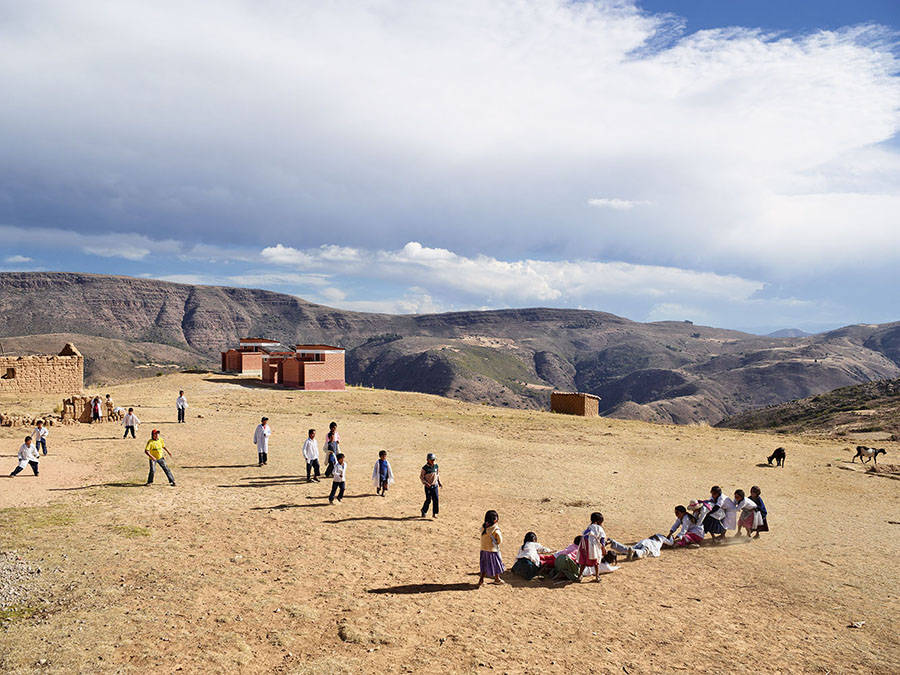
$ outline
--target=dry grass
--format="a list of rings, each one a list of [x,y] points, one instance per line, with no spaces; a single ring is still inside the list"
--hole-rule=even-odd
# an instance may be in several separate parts
[[[646,672],[674,671],[897,672],[900,667],[898,640],[898,483],[847,465],[851,456],[829,439],[778,437],[791,461],[786,469],[760,467],[776,438],[704,427],[679,427],[491,408],[421,395],[362,390],[333,393],[284,392],[244,385],[234,377],[169,375],[112,388],[113,398],[139,408],[139,441],[122,440],[118,425],[53,427],[39,480],[25,475],[5,482],[0,497],[0,546],[56,572],[41,581],[41,599],[25,599],[18,607],[53,607],[41,614],[10,607],[0,645],[0,670],[27,673],[39,667],[58,672],[239,672],[344,673],[365,671]],[[656,560],[628,563],[601,583],[555,587],[538,581],[474,590],[479,524],[486,508],[499,510],[508,565],[525,530],[535,530],[546,545],[562,547],[586,526],[590,510],[603,510],[609,535],[629,541],[669,527],[673,506],[703,494],[713,482],[730,489],[762,486],[773,531],[754,543],[671,552]],[[299,448],[309,426],[324,433],[330,420],[338,420],[349,464],[348,497],[341,506],[327,506],[327,482],[307,484]],[[142,448],[151,426],[158,426],[176,458],[171,462],[179,487],[141,485],[147,473]],[[417,474],[427,451],[437,451],[444,481],[440,519],[418,519],[422,496]],[[378,449],[388,449],[398,481],[387,498],[375,497],[369,479]],[[270,416],[273,432],[269,466],[259,470],[250,437],[260,415]],[[11,470],[21,430],[2,428],[0,454]],[[173,402],[182,387],[192,404],[186,425],[175,425]],[[865,620],[862,631],[846,626]]]

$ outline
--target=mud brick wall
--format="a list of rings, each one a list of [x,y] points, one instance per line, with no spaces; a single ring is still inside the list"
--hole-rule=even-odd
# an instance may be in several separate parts
[[[84,361],[83,356],[27,355],[25,356],[0,356],[0,393],[56,393],[71,394],[82,391],[83,386]]]

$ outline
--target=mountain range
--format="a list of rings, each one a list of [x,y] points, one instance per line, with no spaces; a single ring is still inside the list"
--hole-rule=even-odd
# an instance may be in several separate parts
[[[297,297],[264,290],[181,284],[141,278],[70,273],[0,273],[0,341],[5,352],[52,352],[72,340],[85,355],[87,382],[107,382],[175,367],[218,367],[218,353],[248,336],[274,338],[286,343],[331,343],[347,348],[347,381],[352,384],[430,393],[505,406],[547,407],[551,389],[588,391],[601,397],[601,413],[610,416],[671,423],[716,422],[741,412],[868,381],[900,377],[900,323],[857,325],[815,335],[795,337],[760,336],[684,322],[639,323],[606,312],[541,308],[403,315],[352,312],[314,304]]]

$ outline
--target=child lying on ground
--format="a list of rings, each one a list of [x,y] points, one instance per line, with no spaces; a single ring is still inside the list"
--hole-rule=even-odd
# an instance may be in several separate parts
[[[648,556],[653,557],[659,557],[661,548],[665,545],[670,546],[674,546],[674,541],[662,534],[655,534],[650,537],[643,539],[631,546],[627,546],[613,540],[607,542],[608,547],[614,551],[627,555],[627,560],[638,559]]]

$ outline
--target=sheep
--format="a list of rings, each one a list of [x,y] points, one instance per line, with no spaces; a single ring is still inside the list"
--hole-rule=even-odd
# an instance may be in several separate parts
[[[768,457],[767,461],[769,465],[772,465],[773,460],[775,460],[778,467],[783,467],[786,456],[786,451],[784,447],[779,447]]]
[[[880,454],[886,454],[886,450],[882,448],[878,449],[864,446],[857,446],[857,451],[855,456],[851,460],[852,463],[857,457],[861,458],[861,464],[872,459],[877,466],[877,456]]]

